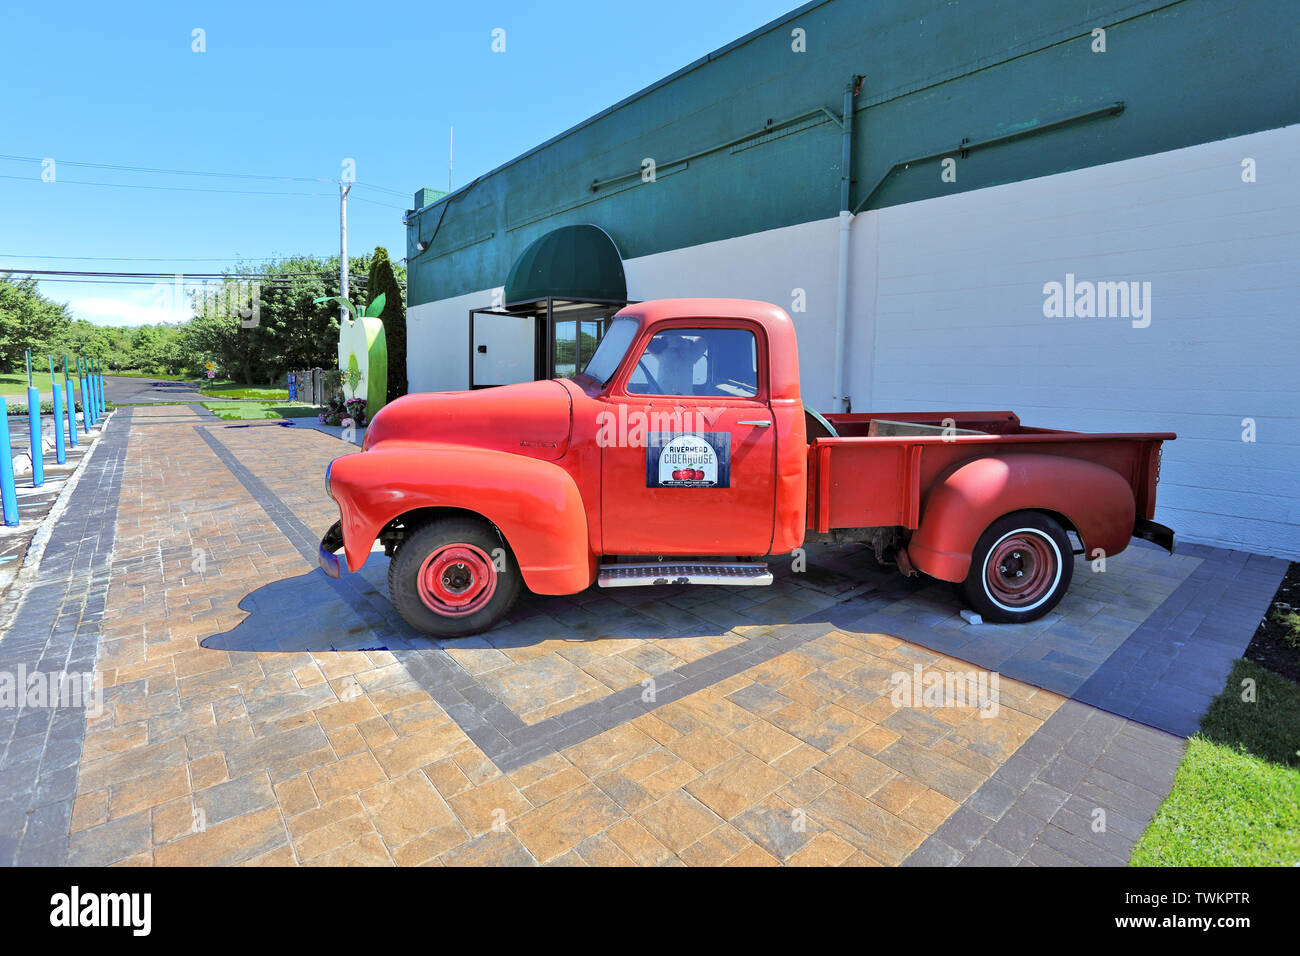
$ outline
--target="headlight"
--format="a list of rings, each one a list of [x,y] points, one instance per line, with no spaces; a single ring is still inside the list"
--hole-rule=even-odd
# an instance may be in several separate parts
[[[332,460],[327,466],[325,478],[325,488],[327,496],[333,501],[335,500],[332,492],[330,479],[333,462]]]

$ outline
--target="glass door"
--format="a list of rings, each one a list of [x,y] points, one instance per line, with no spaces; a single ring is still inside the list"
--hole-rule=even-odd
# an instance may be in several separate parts
[[[554,377],[563,378],[571,378],[576,375],[580,367],[580,340],[578,332],[578,321],[574,319],[557,318],[555,322],[554,355]]]

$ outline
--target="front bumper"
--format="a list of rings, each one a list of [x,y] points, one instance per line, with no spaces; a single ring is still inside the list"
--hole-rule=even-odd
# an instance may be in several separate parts
[[[1132,536],[1149,541],[1173,554],[1175,550],[1175,533],[1171,528],[1147,519],[1136,519]]]
[[[342,567],[338,552],[343,548],[344,544],[341,521],[336,521],[326,532],[319,543],[319,562],[322,569],[332,578],[336,579],[340,577]]]

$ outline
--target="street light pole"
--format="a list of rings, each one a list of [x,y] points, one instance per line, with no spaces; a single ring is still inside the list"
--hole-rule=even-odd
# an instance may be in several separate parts
[[[340,182],[340,296],[344,299],[348,298],[348,278],[347,225],[347,196],[351,187],[351,182]],[[340,304],[340,322],[346,322],[348,317],[346,308]]]

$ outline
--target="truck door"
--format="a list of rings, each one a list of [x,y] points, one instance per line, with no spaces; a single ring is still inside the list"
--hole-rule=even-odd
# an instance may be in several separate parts
[[[766,341],[760,328],[750,323],[711,321],[708,327],[686,321],[662,326],[620,373],[607,396],[600,435],[602,482],[602,548],[608,554],[667,555],[766,555],[773,533],[776,429],[768,403]]]

